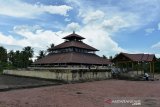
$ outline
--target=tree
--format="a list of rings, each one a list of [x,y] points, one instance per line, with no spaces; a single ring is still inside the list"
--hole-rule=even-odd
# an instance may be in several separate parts
[[[31,65],[32,61],[31,57],[32,58],[34,54],[33,48],[32,48],[29,46],[26,47],[25,46],[21,52],[19,57],[22,57],[20,58],[22,63],[22,67],[26,68],[27,67],[30,65]]]
[[[9,64],[11,64],[13,67],[18,68],[25,68],[29,66],[32,62],[32,59],[31,59],[33,56],[33,52],[34,54],[33,48],[32,48],[28,46],[26,47],[24,47],[22,51],[17,50],[15,53],[12,49],[8,54]]]
[[[41,50],[39,52],[39,56],[37,56],[37,59],[41,59],[41,58],[45,57],[45,51]]]
[[[8,54],[8,59],[11,64],[13,64],[15,59],[14,58],[15,53],[14,52],[12,49]]]
[[[107,59],[107,58],[104,54],[102,57],[103,59]]]
[[[13,62],[14,60],[13,65],[14,66],[17,68],[22,68],[23,63],[21,57],[22,59],[21,53],[18,49],[14,54],[13,59],[14,59]]]
[[[109,58],[111,61],[113,59],[111,55]]]
[[[115,54],[114,58],[118,56],[120,54]]]
[[[28,59],[29,61],[29,58],[32,58],[34,54],[33,48],[32,48],[29,46],[25,47],[24,47],[22,51],[23,54],[24,52],[24,54]]]
[[[0,62],[7,62],[7,50],[3,47],[1,45],[0,50]]]
[[[50,43],[50,48],[54,48],[55,45],[52,43],[51,45]]]
[[[4,68],[8,67],[7,66],[7,50],[3,47],[1,45],[0,50],[0,72],[2,72]]]
[[[52,48],[54,48],[55,45],[53,43],[51,44],[50,45],[47,50],[47,52],[50,52]]]
[[[15,64],[15,52],[12,50],[9,51],[7,57],[8,55],[8,69],[12,69],[16,67],[14,66]]]
[[[14,52],[13,50],[9,51],[7,55],[7,50],[5,48],[1,47],[0,48],[0,71],[1,71],[6,68],[8,69],[13,68],[25,68],[29,66],[33,62],[32,59],[32,58],[34,54],[33,48],[32,48],[29,46],[25,47],[21,50],[23,51],[21,51],[18,50]]]

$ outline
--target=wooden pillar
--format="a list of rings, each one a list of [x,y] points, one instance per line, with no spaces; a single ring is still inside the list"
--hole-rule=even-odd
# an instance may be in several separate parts
[[[144,65],[143,67],[143,62],[141,62],[141,74],[143,74],[144,68],[143,70]]]
[[[152,61],[153,73],[153,79],[154,77],[155,67],[155,63],[153,62]]]
[[[128,72],[128,62],[126,62],[126,69]]]
[[[126,71],[128,68],[128,62],[126,62],[125,65],[126,66],[125,69]]]
[[[67,72],[67,82],[69,82],[69,74],[68,76],[69,72],[67,69],[66,74]]]
[[[152,73],[152,63],[150,61],[149,65],[150,63],[150,73]]]
[[[115,65],[118,69],[118,62],[114,63],[117,65]]]
[[[139,62],[137,62],[137,76],[138,74],[139,66]]]

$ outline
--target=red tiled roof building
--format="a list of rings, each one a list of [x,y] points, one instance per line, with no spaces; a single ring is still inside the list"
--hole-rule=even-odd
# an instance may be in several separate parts
[[[122,53],[121,53],[115,57],[112,61],[115,62],[126,62],[124,61],[128,62],[126,61],[130,62],[128,61],[133,62],[152,62],[156,61],[156,58],[154,54],[142,54],[144,53],[136,54]]]
[[[66,40],[62,43],[49,49],[49,54],[43,58],[38,60],[33,63],[36,67],[36,65],[42,65],[40,66],[47,65],[53,66],[57,65],[59,66],[68,65],[88,65],[105,66],[112,63],[109,60],[105,59],[102,58],[95,54],[96,51],[99,51],[93,47],[86,44],[81,40],[85,39],[86,38],[82,37],[74,32],[73,33],[63,38]]]
[[[145,54],[141,53],[137,54],[121,53],[117,55],[113,58],[112,62],[114,62],[115,66],[122,69],[122,72],[124,68],[125,69],[128,71],[138,71],[136,72],[140,71],[153,73],[153,78],[154,76],[155,67],[154,63],[156,62],[156,58],[154,54]]]

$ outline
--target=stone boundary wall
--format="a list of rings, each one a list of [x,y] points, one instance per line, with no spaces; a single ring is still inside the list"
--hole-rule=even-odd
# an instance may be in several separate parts
[[[33,77],[45,79],[61,80],[68,81],[72,81],[89,80],[95,80],[106,79],[111,78],[111,74],[110,70],[103,70],[105,69],[101,70],[71,70],[67,69],[69,70],[4,70],[3,73],[4,74],[20,76]]]
[[[126,73],[121,73],[121,75],[125,76],[134,77],[142,75],[144,75],[144,71],[130,71]]]

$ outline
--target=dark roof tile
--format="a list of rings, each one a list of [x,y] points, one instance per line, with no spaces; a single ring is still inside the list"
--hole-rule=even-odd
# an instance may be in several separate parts
[[[153,54],[142,54],[144,53],[138,54],[133,54],[123,53],[119,53],[129,58],[130,60],[135,61],[144,61],[149,62],[155,60],[155,55]],[[118,57],[118,56],[117,55],[117,57]]]
[[[105,65],[110,64],[112,63],[107,59],[102,59],[104,58],[97,56],[99,55],[88,53],[89,54],[85,53],[80,53],[72,52],[70,53],[65,53],[57,54],[49,55],[43,58],[38,60],[39,61],[37,61],[32,64],[52,64],[65,63],[86,64],[92,64],[103,65],[101,64]]]
[[[63,39],[65,39],[76,38],[80,40],[85,39],[85,38],[77,34],[73,33],[69,35],[64,37]]]
[[[90,46],[86,44],[81,41],[67,41],[65,42],[60,44],[56,46],[49,50],[55,50],[65,48],[71,47],[75,47],[89,50],[94,51],[99,51],[93,47]]]

